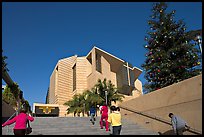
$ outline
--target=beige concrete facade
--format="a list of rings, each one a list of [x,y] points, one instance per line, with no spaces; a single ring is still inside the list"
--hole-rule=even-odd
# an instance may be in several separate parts
[[[138,67],[132,67],[129,63],[124,61],[97,47],[93,47],[91,51],[87,55],[82,57],[78,57],[77,55],[66,58],[59,60],[54,69],[50,77],[49,93],[47,95],[47,103],[54,104],[58,104],[60,108],[60,116],[65,116],[67,106],[63,106],[64,103],[69,100],[72,99],[73,95],[84,92],[85,90],[90,89],[97,83],[98,79],[102,80],[105,78],[110,81],[118,88],[120,93],[128,96],[132,96],[136,97],[142,94],[142,83],[138,79],[139,75],[143,72]]]
[[[202,75],[199,75],[180,82],[158,90],[133,99],[129,99],[128,101],[120,103],[119,105],[121,108],[121,113],[123,118],[127,118],[137,123],[157,132],[166,133],[170,130],[173,128],[169,125],[145,116],[129,111],[127,111],[127,109],[139,112],[171,122],[170,121],[170,117],[169,119],[168,114],[171,112],[185,119],[189,126],[197,132],[202,134]],[[189,134],[187,135],[194,134],[195,133],[190,132],[186,132],[183,134]]]

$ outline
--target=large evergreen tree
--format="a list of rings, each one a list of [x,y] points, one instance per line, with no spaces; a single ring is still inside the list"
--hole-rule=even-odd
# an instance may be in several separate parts
[[[166,10],[168,5],[164,2],[154,3],[152,10],[153,14],[150,17],[152,18],[148,21],[149,27],[150,25],[150,30],[146,33],[149,35],[144,37],[147,42],[147,45],[145,45],[145,49],[147,49],[146,60],[142,66],[145,71],[145,77],[149,83],[145,83],[144,87],[147,93],[167,86],[172,84],[183,80],[197,75],[201,73],[201,70],[196,66],[200,65],[198,53],[199,51],[195,46],[195,44],[190,41],[186,33],[186,26],[183,20],[175,21],[174,17],[175,13],[175,9],[168,14]]]

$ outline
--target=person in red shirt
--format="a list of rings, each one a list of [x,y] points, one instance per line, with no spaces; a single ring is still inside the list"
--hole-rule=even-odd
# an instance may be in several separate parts
[[[101,112],[100,126],[102,130],[103,128],[103,120],[105,120],[105,125],[106,131],[109,131],[108,120],[107,122],[108,118],[108,107],[105,103],[101,108],[100,112]]]
[[[20,113],[18,113],[20,114],[16,116],[10,120],[9,120],[2,124],[2,128],[3,127],[7,125],[10,125],[14,123],[15,123],[14,130],[13,128],[14,135],[25,135],[26,133],[26,126],[27,120],[32,121],[30,122],[34,121],[34,118],[31,116],[26,114],[26,110],[25,109],[21,109]]]

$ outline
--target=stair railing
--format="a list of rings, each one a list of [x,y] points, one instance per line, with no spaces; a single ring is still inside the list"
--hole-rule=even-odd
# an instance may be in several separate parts
[[[156,115],[151,115],[147,113],[135,110],[122,106],[119,107],[122,108],[131,112],[136,113],[143,116],[156,120],[166,124],[171,125],[171,122],[165,119],[158,117],[154,116]],[[188,131],[195,134],[200,135],[202,134],[202,132],[196,129],[189,126],[189,127]]]

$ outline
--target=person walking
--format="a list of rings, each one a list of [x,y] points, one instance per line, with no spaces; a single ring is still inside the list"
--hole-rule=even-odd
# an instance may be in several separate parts
[[[120,134],[122,127],[121,119],[121,115],[119,111],[120,110],[119,107],[113,106],[111,106],[110,109],[111,109],[111,113],[108,117],[108,122],[112,127],[112,135],[120,135]]]
[[[94,106],[93,105],[90,109],[90,120],[94,126],[95,122],[93,121],[96,121],[95,116],[96,110]]]
[[[107,104],[104,104],[101,108],[100,113],[101,111],[100,125],[101,129],[103,129],[103,122],[105,119],[105,125],[106,131],[109,131],[108,120],[107,122],[108,118],[108,108]]]
[[[178,116],[174,115],[173,113],[169,113],[169,117],[171,118],[172,129],[173,128],[175,134],[178,135],[183,135],[183,133],[185,130],[190,128],[187,124],[185,120],[184,120]]]
[[[26,128],[27,120],[32,121],[30,122],[34,121],[34,119],[31,115],[27,115],[26,112],[26,110],[25,109],[21,109],[19,115],[16,116],[10,120],[9,120],[2,124],[2,127],[4,127],[8,125],[10,125],[14,123],[15,123],[15,125],[13,129],[14,136],[15,135],[26,135]]]

